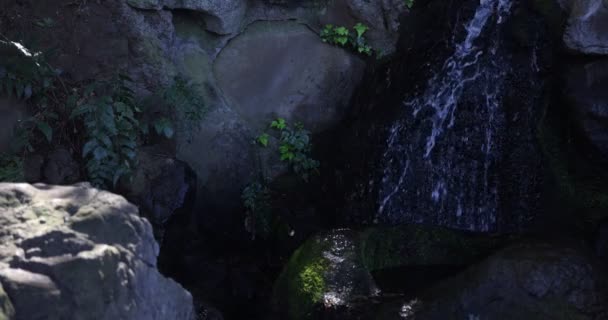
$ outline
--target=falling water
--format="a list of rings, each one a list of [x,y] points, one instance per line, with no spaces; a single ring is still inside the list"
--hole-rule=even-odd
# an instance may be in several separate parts
[[[454,52],[430,80],[425,91],[420,95],[404,102],[404,106],[411,115],[399,120],[392,126],[383,158],[384,168],[378,207],[378,218],[392,222],[431,223],[478,231],[487,231],[495,228],[498,197],[496,180],[493,176],[493,168],[496,164],[496,154],[500,146],[496,141],[497,131],[503,121],[500,92],[508,69],[505,64],[499,41],[480,38],[488,32],[496,32],[509,14],[512,0],[481,0],[474,15],[465,26],[466,36],[460,41],[453,40]]]

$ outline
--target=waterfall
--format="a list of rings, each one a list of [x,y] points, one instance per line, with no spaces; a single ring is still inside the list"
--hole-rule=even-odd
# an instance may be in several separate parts
[[[428,82],[423,93],[403,102],[407,115],[392,125],[383,157],[383,177],[379,186],[378,218],[393,223],[409,222],[420,223],[430,223],[477,231],[489,231],[495,227],[498,198],[496,180],[493,175],[493,170],[496,165],[496,154],[501,145],[497,141],[497,130],[501,127],[504,117],[501,113],[501,91],[508,68],[500,48],[500,41],[482,35],[496,33],[511,11],[511,0],[481,0],[472,18],[464,26],[464,36],[455,34],[452,41],[454,52]]]

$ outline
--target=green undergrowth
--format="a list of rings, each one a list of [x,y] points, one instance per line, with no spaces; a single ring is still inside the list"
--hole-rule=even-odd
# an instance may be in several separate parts
[[[137,164],[137,150],[153,132],[166,138],[172,138],[177,128],[183,128],[185,132],[192,132],[204,117],[206,109],[204,103],[189,83],[177,78],[172,85],[162,90],[155,100],[168,106],[165,117],[158,117],[146,122],[141,101],[135,96],[133,80],[119,72],[112,76],[91,81],[73,81],[48,63],[43,53],[31,51],[21,45],[0,36],[0,96],[5,96],[16,100],[26,107],[28,116],[25,120],[18,122],[12,140],[11,153],[3,155],[1,160],[0,181],[23,181],[23,161],[32,153],[62,145],[74,150],[83,166],[82,175],[95,186],[107,189],[114,189],[120,181],[130,181]]]

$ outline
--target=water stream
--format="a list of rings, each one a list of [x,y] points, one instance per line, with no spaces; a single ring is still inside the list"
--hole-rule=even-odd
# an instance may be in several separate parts
[[[484,35],[495,35],[509,16],[511,7],[511,0],[481,0],[475,12],[462,30],[458,28],[452,39],[454,51],[428,82],[423,93],[402,103],[407,115],[392,125],[383,157],[384,168],[380,189],[377,218],[393,223],[411,222],[428,223],[478,231],[490,231],[495,228],[498,198],[497,181],[495,177],[496,155],[501,148],[496,136],[504,121],[504,116],[501,112],[501,89],[509,69],[498,37]]]

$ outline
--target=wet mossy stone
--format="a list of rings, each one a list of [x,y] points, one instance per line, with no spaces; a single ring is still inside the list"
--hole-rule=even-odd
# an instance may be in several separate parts
[[[474,233],[430,226],[412,225],[406,225],[397,227],[383,228],[370,228],[361,233],[360,238],[362,259],[367,269],[373,271],[391,268],[409,266],[463,266],[471,263],[486,256],[501,246],[508,240],[504,237],[496,237]]]
[[[361,232],[345,229],[331,231],[315,236],[304,243],[292,256],[275,284],[274,301],[283,319],[317,319],[319,314],[328,315],[338,309],[343,313],[352,314],[349,309],[361,308],[361,302],[379,297],[380,291],[372,272],[401,267],[410,268],[433,268],[439,266],[464,267],[482,259],[505,243],[508,239],[504,237],[497,237],[441,228],[415,225],[387,228],[371,228]],[[418,279],[406,278],[404,286],[416,286],[408,282],[418,282]]]
[[[275,286],[274,299],[282,318],[295,320],[308,319],[313,319],[315,312],[319,309],[345,306],[356,297],[373,295],[378,291],[371,275],[365,268],[360,258],[356,232],[344,229],[332,231],[313,237],[307,241],[293,254],[284,270],[279,277]]]

